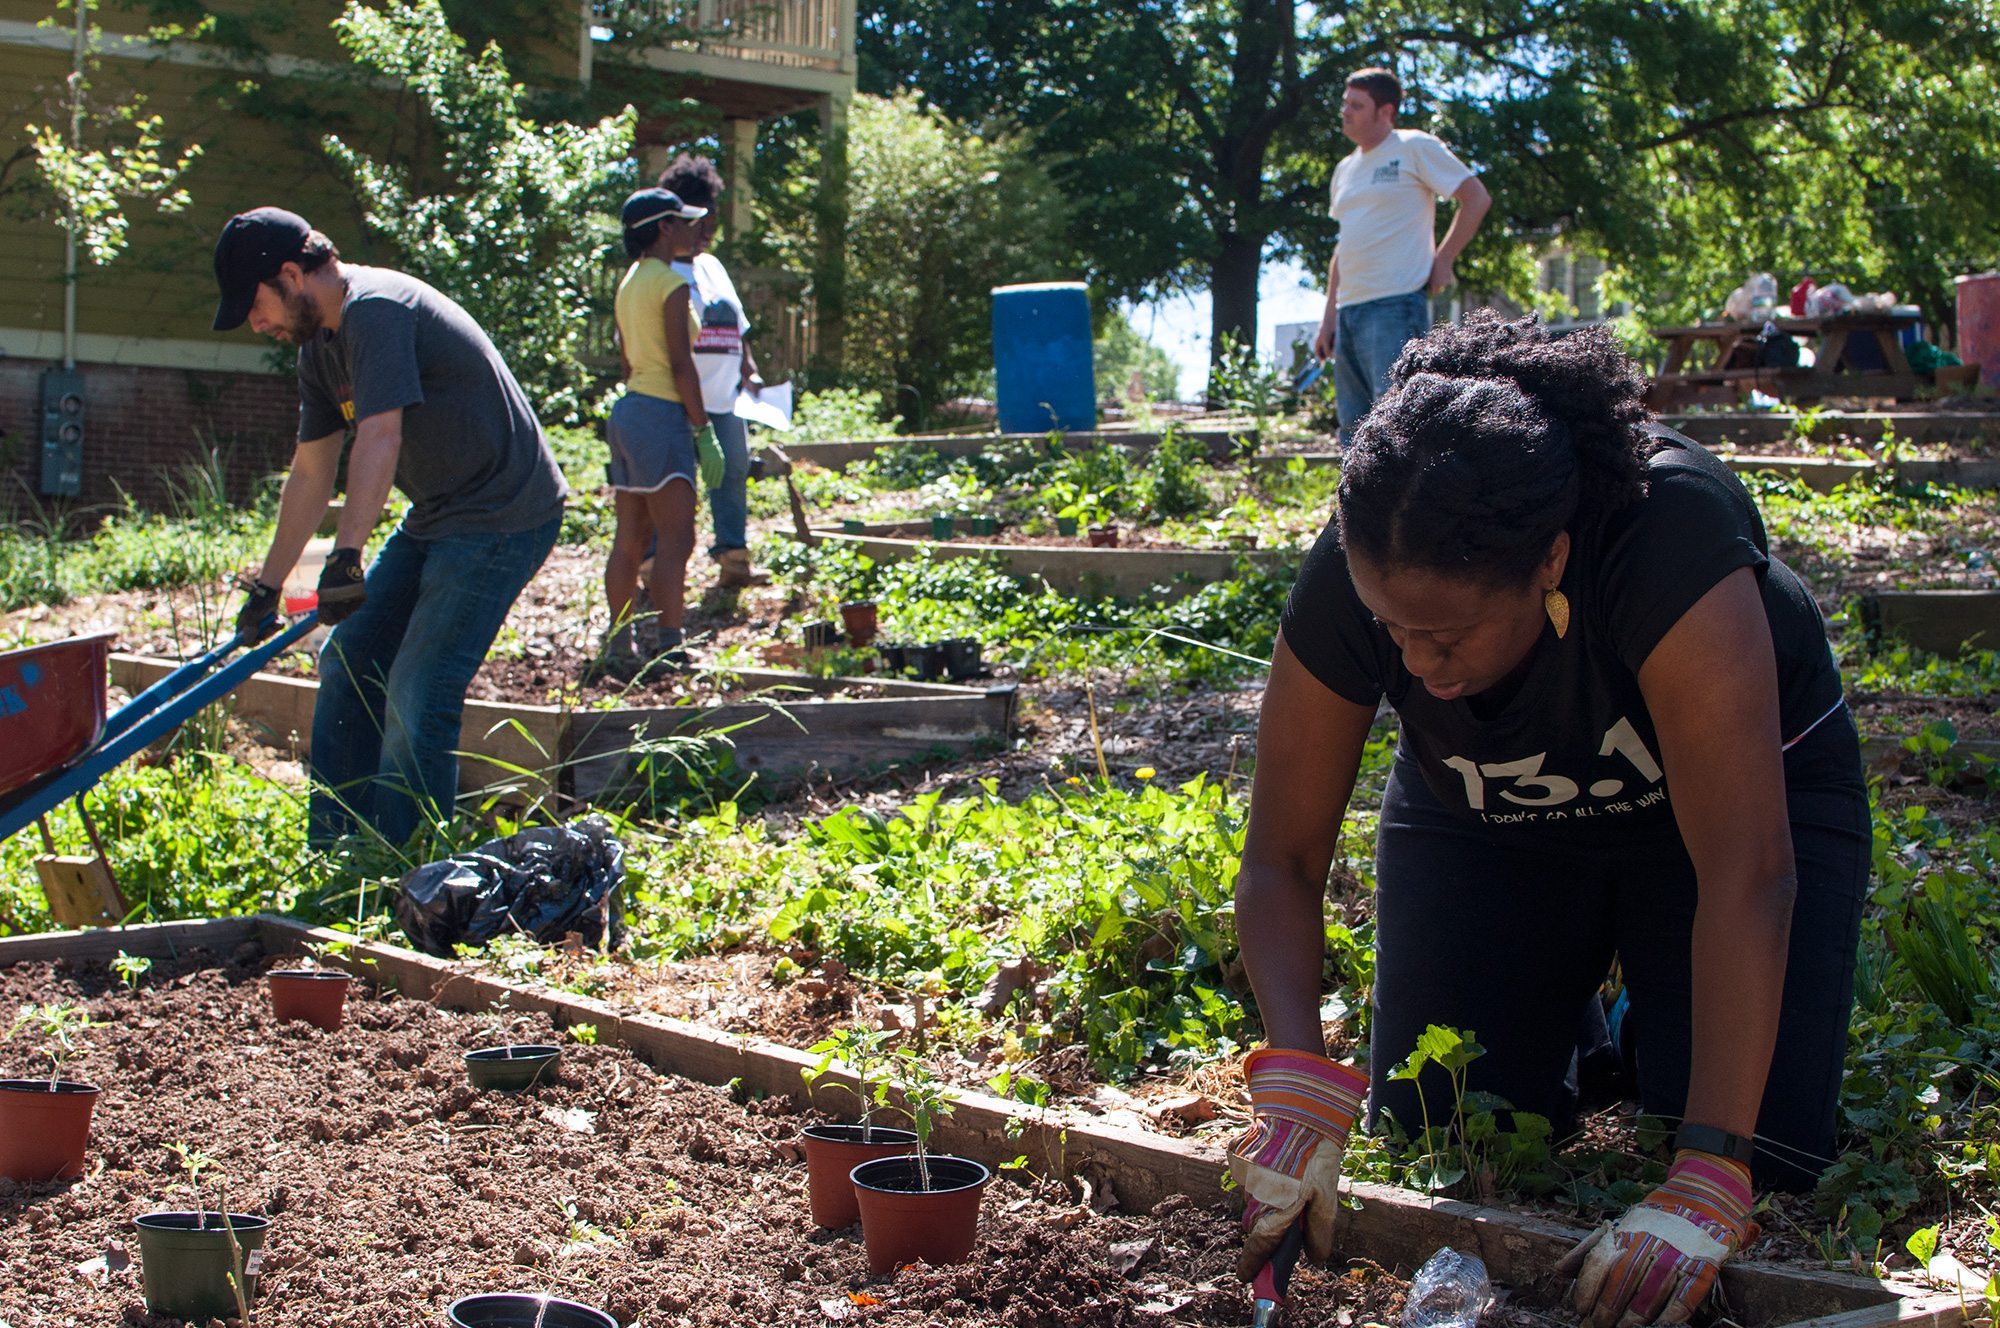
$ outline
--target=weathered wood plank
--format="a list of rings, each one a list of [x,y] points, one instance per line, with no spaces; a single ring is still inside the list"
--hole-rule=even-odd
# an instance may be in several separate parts
[[[1955,656],[1965,649],[2000,649],[2000,591],[1968,589],[1878,591],[1862,597],[1862,613],[1871,631],[1885,637],[1901,639],[1916,647],[1943,655]]]
[[[898,436],[884,439],[781,444],[794,462],[808,462],[829,470],[841,470],[854,462],[871,458],[883,451],[932,451],[950,457],[978,455],[989,449],[1011,443],[1046,444],[1050,434],[973,433]],[[1062,434],[1061,445],[1071,451],[1114,445],[1142,455],[1158,445],[1159,432],[1103,430]],[[1255,434],[1255,422],[1246,419],[1230,425],[1210,425],[1182,430],[1181,435],[1201,443],[1213,461],[1230,455],[1240,438]]]
[[[55,932],[0,938],[0,969],[19,963],[68,958],[83,962],[108,962],[121,951],[135,955],[156,958],[169,957],[197,947],[222,955],[261,933],[262,920],[248,915],[210,919],[156,923]]]
[[[1708,447],[1727,442],[1740,446],[1752,446],[1798,436],[1802,427],[1809,427],[1812,439],[1822,442],[1845,438],[1874,444],[1891,435],[1901,441],[1922,444],[1965,444],[2000,441],[2000,412],[1972,411],[1844,412],[1827,410],[1803,417],[1792,412],[1717,411],[1663,415],[1661,422]]]
[[[982,742],[1005,740],[1011,731],[1016,689],[1008,685],[981,691],[951,687],[951,695],[898,696],[866,699],[808,698],[697,708],[662,708],[575,713],[564,738],[563,758],[571,795],[584,802],[602,798],[632,778],[639,758],[632,750],[635,741],[717,734],[732,748],[738,769],[778,779],[819,771],[847,775],[919,758],[936,751],[963,754]]]
[[[850,1120],[853,1116],[852,1079],[835,1070],[809,1094],[799,1073],[816,1058],[761,1038],[725,1034],[687,1022],[624,1010],[603,1001],[507,982],[464,963],[438,960],[392,946],[372,942],[340,962],[409,996],[460,1010],[484,1010],[504,1001],[509,1008],[545,1012],[559,1024],[593,1023],[600,1041],[621,1043],[661,1071],[712,1084],[737,1083],[745,1093],[794,1096]],[[1204,1202],[1222,1201],[1223,1154],[1214,1145],[1110,1125],[1073,1111],[1034,1108],[978,1092],[955,1093],[956,1111],[938,1123],[937,1147],[996,1166],[1021,1155],[1041,1174],[1108,1179],[1125,1209],[1144,1213],[1168,1195],[1188,1194]],[[1519,1285],[1539,1281],[1584,1232],[1546,1219],[1365,1183],[1348,1186],[1359,1207],[1342,1218],[1340,1253],[1410,1270],[1442,1245],[1477,1248],[1497,1279]],[[1959,1322],[1956,1302],[1926,1289],[1829,1272],[1745,1262],[1728,1264],[1721,1275],[1737,1321],[1747,1324],[1794,1324],[1798,1328],[1947,1328]],[[267,916],[256,921],[267,949],[289,953],[339,935]]]

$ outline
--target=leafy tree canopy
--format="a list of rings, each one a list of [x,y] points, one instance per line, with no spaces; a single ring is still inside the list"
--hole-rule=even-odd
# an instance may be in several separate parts
[[[1889,286],[1941,313],[1951,273],[1991,263],[2000,247],[2000,100],[1994,97],[2000,14],[1964,0],[1681,0],[1637,6],[1615,0],[1401,0],[1366,6],[1285,3],[1037,0],[992,7],[976,0],[874,0],[860,14],[863,87],[918,90],[947,114],[973,123],[1003,115],[1036,132],[1076,209],[1074,233],[1099,285],[1127,297],[1149,288],[1206,283],[1215,292],[1215,332],[1254,326],[1257,264],[1268,250],[1324,267],[1334,236],[1323,193],[1333,165],[1350,147],[1338,132],[1338,101],[1346,73],[1372,63],[1397,69],[1410,89],[1399,123],[1434,130],[1483,172],[1496,210],[1459,268],[1467,285],[1520,293],[1530,270],[1523,248],[1557,231],[1575,248],[1600,251],[1622,275],[1622,293],[1667,316],[1713,307],[1751,269],[1815,273],[1859,287]]]

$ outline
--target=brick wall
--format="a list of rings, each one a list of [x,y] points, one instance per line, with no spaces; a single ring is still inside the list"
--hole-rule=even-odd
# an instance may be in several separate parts
[[[204,465],[212,450],[220,455],[231,499],[245,502],[262,480],[287,468],[298,419],[297,382],[292,376],[80,363],[85,383],[85,436],[82,493],[65,504],[72,516],[120,504],[121,490],[145,508],[170,509],[173,489],[191,466]],[[41,503],[46,511],[57,511],[56,501],[39,497],[42,374],[53,364],[39,360],[0,357],[0,513],[19,514]]]

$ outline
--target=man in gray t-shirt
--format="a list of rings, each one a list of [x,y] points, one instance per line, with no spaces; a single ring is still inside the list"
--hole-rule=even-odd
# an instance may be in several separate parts
[[[328,507],[347,440],[347,502],[319,586],[319,621],[335,628],[322,652],[311,748],[310,839],[322,846],[365,825],[399,848],[422,823],[448,819],[456,793],[456,757],[465,691],[520,591],[546,558],[560,528],[567,486],[525,395],[488,337],[459,305],[422,281],[398,272],[342,262],[331,241],[290,211],[262,207],[230,219],[216,245],[217,331],[242,326],[299,347],[300,429],[271,547],[236,622],[241,638],[254,642],[274,628],[281,586]],[[365,573],[361,556],[394,484],[412,505]]]

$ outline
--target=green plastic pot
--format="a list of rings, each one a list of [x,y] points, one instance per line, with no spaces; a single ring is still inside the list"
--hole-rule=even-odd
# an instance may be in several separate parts
[[[931,537],[936,540],[948,540],[952,538],[955,530],[955,517],[950,514],[938,514],[932,516],[930,520]]]
[[[997,519],[989,515],[981,515],[971,518],[971,529],[973,534],[979,536],[991,536],[997,532]]]
[[[854,535],[865,534],[867,529],[866,523],[860,519],[852,518],[844,518],[841,524],[842,533]]]
[[[1074,538],[1078,533],[1079,521],[1077,517],[1071,516],[1059,516],[1055,519],[1058,536]]]
[[[227,1232],[220,1212],[159,1211],[136,1217],[145,1303],[150,1312],[198,1322],[236,1317],[238,1304],[230,1281],[236,1266],[228,1235],[233,1232],[244,1261],[244,1300],[254,1300],[256,1285],[255,1252],[261,1247],[269,1226],[269,1219],[241,1213],[229,1213]]]
[[[555,1082],[561,1056],[561,1047],[539,1044],[509,1044],[465,1053],[464,1060],[470,1083],[475,1089],[508,1092],[518,1092]]]
[[[461,1298],[448,1308],[449,1323],[455,1328],[620,1328],[616,1320],[608,1314],[576,1302],[527,1293],[493,1293]]]

